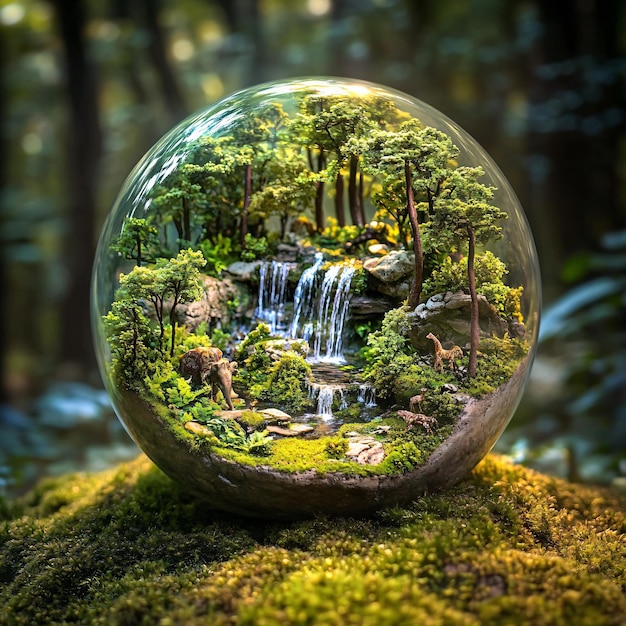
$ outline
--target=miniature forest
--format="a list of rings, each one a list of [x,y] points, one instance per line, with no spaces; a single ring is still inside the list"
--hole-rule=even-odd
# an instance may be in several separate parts
[[[127,215],[109,252],[120,261],[119,285],[103,324],[111,355],[110,375],[123,398],[134,398],[131,410],[166,429],[194,455],[215,455],[242,465],[289,473],[311,470],[363,476],[404,474],[420,467],[453,431],[460,415],[510,381],[529,353],[520,285],[507,283],[508,268],[491,245],[502,238],[508,214],[495,205],[496,189],[483,182],[483,169],[459,165],[460,152],[449,136],[400,110],[391,100],[377,95],[333,96],[311,92],[290,110],[274,102],[258,107],[226,133],[189,140],[184,157],[151,188],[147,202]]]

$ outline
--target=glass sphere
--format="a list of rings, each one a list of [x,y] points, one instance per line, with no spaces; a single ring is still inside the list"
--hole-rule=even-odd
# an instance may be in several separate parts
[[[410,501],[426,491],[449,487],[464,477],[492,447],[517,407],[535,351],[540,307],[538,264],[533,239],[518,200],[501,171],[476,141],[445,116],[411,96],[375,84],[329,77],[279,81],[240,91],[191,116],[162,138],[141,160],[126,181],[103,228],[94,268],[92,314],[100,370],[119,418],[141,449],[166,473],[219,509],[249,516],[289,519],[318,514],[361,514]]]

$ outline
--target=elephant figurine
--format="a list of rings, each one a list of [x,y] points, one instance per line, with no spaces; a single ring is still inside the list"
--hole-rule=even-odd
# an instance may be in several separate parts
[[[233,361],[232,362],[225,358],[221,358],[211,366],[211,368],[205,379],[212,384],[212,398],[216,400],[218,388],[220,390],[230,410],[234,410],[232,399],[232,375],[237,366],[237,362]]]
[[[197,386],[207,383],[212,385],[212,399],[216,399],[218,390],[221,392],[230,410],[234,410],[232,399],[232,374],[238,365],[235,361],[231,362],[224,358],[221,349],[214,347],[199,347],[188,351],[181,358],[180,369],[183,374],[191,377],[193,384]]]

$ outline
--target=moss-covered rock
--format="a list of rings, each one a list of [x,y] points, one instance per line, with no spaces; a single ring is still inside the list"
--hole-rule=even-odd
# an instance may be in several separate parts
[[[7,504],[0,534],[0,624],[40,624],[74,622],[85,624],[372,624],[447,624],[622,625],[626,609],[626,501],[608,491],[569,484],[507,463],[491,455],[466,480],[447,492],[420,498],[408,507],[388,510],[370,519],[319,519],[291,523],[263,522],[218,514],[208,503],[193,499],[144,458],[102,474],[68,476],[44,482],[24,499]]]

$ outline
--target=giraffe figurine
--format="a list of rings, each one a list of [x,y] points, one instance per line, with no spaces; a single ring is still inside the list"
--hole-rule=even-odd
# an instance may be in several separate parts
[[[443,361],[445,360],[449,362],[449,366],[451,370],[454,370],[454,360],[459,359],[463,357],[462,349],[456,345],[449,349],[444,349],[441,344],[438,338],[431,332],[425,338],[430,339],[434,342],[435,354],[434,369],[443,373]]]

